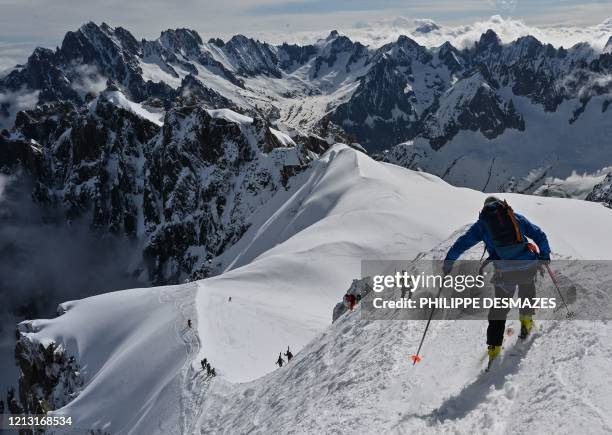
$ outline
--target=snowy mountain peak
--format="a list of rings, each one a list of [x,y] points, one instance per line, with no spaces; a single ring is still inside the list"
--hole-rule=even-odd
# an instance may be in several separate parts
[[[112,33],[112,29],[106,23],[102,23],[101,27],[93,21],[87,21],[89,22],[83,24],[78,30],[79,31],[86,35],[89,34],[93,34],[93,33],[102,31],[106,33]]]
[[[491,139],[496,137],[509,128],[524,130],[525,126],[522,117],[517,112],[512,101],[506,102],[496,92],[497,83],[493,80],[485,65],[480,65],[457,82],[440,97],[437,110],[429,114],[424,123],[423,135],[429,137],[433,146],[437,147],[443,145],[460,130],[480,131],[484,136]]]
[[[396,43],[398,45],[405,48],[409,48],[424,49],[424,47],[419,44],[413,39],[405,35],[400,35],[397,40]]]
[[[451,43],[447,41],[438,49],[438,57],[447,67],[453,74],[463,69],[465,65],[465,61],[462,57],[462,55],[460,51],[454,47]]]
[[[222,39],[217,37],[218,38],[210,38],[208,42],[210,44],[212,44],[220,48],[222,48],[225,44],[225,43]]]
[[[336,30],[332,30],[329,35],[325,38],[326,41],[330,41],[338,37],[339,36],[339,32]]]
[[[231,61],[238,74],[245,76],[264,75],[280,78],[282,73],[278,66],[279,62],[277,55],[277,48],[267,43],[247,37],[243,35],[235,35],[223,45],[223,50]]]
[[[194,55],[198,55],[200,51],[200,47],[203,43],[203,42],[199,34],[194,30],[183,28],[177,29],[169,29],[162,32],[159,40],[165,48],[172,51],[181,53],[187,56]]]
[[[50,49],[42,47],[38,47],[33,50],[32,54],[28,58],[27,63],[39,62],[43,60],[51,60],[54,55],[54,51]]]
[[[99,50],[103,50],[108,49],[109,44],[113,44],[117,46],[119,50],[125,50],[131,54],[136,54],[139,48],[139,44],[135,37],[128,31],[121,27],[114,28],[104,22],[99,25],[91,21],[78,28],[78,33],[88,40],[90,44]],[[62,44],[63,48],[66,41],[66,37]],[[83,41],[78,35],[77,38]]]
[[[516,41],[516,45],[527,48],[538,48],[542,46],[542,44],[538,39],[531,35],[520,36]]]
[[[482,34],[479,40],[476,45],[479,50],[495,48],[501,46],[501,39],[493,29],[489,29],[484,33]]]
[[[392,58],[403,63],[410,63],[413,61],[418,61],[422,63],[425,63],[431,60],[432,56],[429,50],[411,38],[405,35],[400,35],[396,41],[397,42],[390,43],[382,47],[378,51],[374,56],[375,60],[381,54],[390,53]]]

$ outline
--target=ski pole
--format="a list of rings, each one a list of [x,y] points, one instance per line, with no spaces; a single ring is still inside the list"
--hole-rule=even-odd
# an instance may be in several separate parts
[[[422,359],[419,356],[420,351],[422,346],[427,332],[431,321],[435,310],[435,306],[431,308],[431,309],[429,317],[419,345],[416,354],[412,355],[411,358],[413,362],[413,366],[414,365]],[[442,286],[441,286],[438,292],[436,299],[439,298],[442,291]]]
[[[560,290],[558,283],[547,262],[543,262],[553,283],[556,289],[559,294],[564,305],[567,311],[567,319],[571,318],[575,316],[575,313],[570,311],[566,302]]]

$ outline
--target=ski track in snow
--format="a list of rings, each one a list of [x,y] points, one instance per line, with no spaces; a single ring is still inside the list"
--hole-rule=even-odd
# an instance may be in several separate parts
[[[600,395],[609,393],[610,381],[600,385],[605,368],[591,379],[581,379],[585,366],[593,364],[593,359],[603,365],[612,356],[609,348],[602,354],[603,345],[612,333],[609,325],[601,321],[601,328],[593,328],[593,322],[556,320],[539,322],[533,336],[522,343],[515,335],[506,338],[501,358],[491,371],[486,372],[485,321],[435,321],[423,349],[423,361],[416,366],[410,365],[409,356],[416,347],[424,326],[420,321],[363,322],[358,309],[343,316],[328,330],[297,354],[290,364],[262,378],[246,384],[233,384],[220,379],[212,385],[197,426],[201,433],[424,433],[495,434],[528,433],[576,433],[579,427],[589,428],[589,433],[602,434],[612,432],[610,418],[611,404]],[[517,326],[517,321],[508,321],[507,326]]]
[[[163,303],[173,303],[176,309],[177,316],[174,326],[177,342],[184,344],[185,358],[181,371],[180,380],[181,389],[179,425],[181,434],[189,434],[194,432],[194,423],[198,418],[202,408],[201,404],[205,397],[203,393],[203,384],[206,378],[196,364],[194,360],[200,351],[201,345],[200,339],[197,333],[197,314],[195,308],[195,294],[198,288],[196,283],[177,288],[165,288],[160,294],[159,300]],[[191,328],[187,327],[189,318],[192,323]]]
[[[548,433],[555,424],[554,417],[561,421],[569,419],[568,414],[570,410],[579,419],[584,415],[590,415],[601,422],[600,428],[590,424],[589,433],[612,433],[609,410],[602,409],[580,390],[586,386],[570,381],[584,368],[589,350],[593,345],[601,347],[600,338],[582,323],[577,326],[575,322],[550,321],[541,323],[534,335],[524,342],[506,339],[501,359],[489,372],[481,371],[470,384],[469,378],[467,384],[457,393],[446,398],[429,414],[407,414],[399,422],[395,429],[402,433]],[[560,427],[554,433],[576,433],[575,425]],[[553,368],[549,371],[540,358],[548,355]],[[551,348],[567,352],[565,356],[558,357],[556,352],[551,352]]]

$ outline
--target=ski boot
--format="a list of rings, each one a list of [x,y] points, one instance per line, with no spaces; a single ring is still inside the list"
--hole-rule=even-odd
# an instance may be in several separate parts
[[[490,363],[492,361],[500,355],[502,349],[502,345],[498,346],[489,345],[488,348],[488,354]]]
[[[486,371],[489,371],[494,360],[501,354],[502,346],[500,345],[501,346],[488,345],[488,349],[487,351],[489,359],[487,366]]]
[[[530,333],[533,327],[534,323],[531,315],[520,315],[521,331],[519,337],[521,339],[526,339]]]

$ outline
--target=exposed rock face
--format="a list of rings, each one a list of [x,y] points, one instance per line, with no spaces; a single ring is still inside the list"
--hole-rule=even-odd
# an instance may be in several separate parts
[[[358,303],[372,290],[372,277],[366,277],[361,279],[354,279],[351,284],[345,295],[351,295],[355,297],[355,302]],[[345,301],[337,303],[334,307],[332,315],[332,322],[334,322],[349,309]]]
[[[19,327],[17,344],[15,350],[15,357],[21,373],[19,380],[19,392],[17,397],[12,390],[8,395],[7,400],[9,410],[14,414],[44,414],[49,411],[60,408],[75,398],[78,394],[84,383],[76,358],[67,354],[63,348],[52,342],[45,345],[37,340],[30,337],[29,333],[34,332],[31,322],[23,322]]]
[[[195,106],[176,109],[168,113],[162,131],[151,143],[150,153],[147,165],[143,203],[146,230],[149,240],[145,253],[153,277],[157,281],[190,273],[233,243],[246,231],[248,217],[277,191],[288,186],[287,170],[294,174],[305,168],[309,160],[308,150],[292,143],[288,148],[278,137],[285,138],[260,119],[252,119],[227,111],[211,111]]]
[[[196,98],[208,108],[237,107],[250,113],[260,112],[265,117],[279,116],[278,98],[298,98],[338,91],[339,84],[353,89],[311,115],[317,118],[308,124],[313,126],[331,121],[371,151],[378,151],[411,139],[426,138],[435,147],[442,146],[463,130],[476,130],[488,137],[496,137],[508,130],[525,128],[524,114],[517,112],[512,96],[524,97],[548,111],[556,111],[563,100],[578,99],[583,103],[567,120],[571,125],[581,116],[592,97],[612,93],[612,54],[608,44],[600,54],[584,43],[565,49],[542,43],[531,35],[504,45],[492,29],[485,32],[473,47],[459,50],[447,42],[437,48],[427,49],[405,35],[378,49],[366,47],[334,31],[326,38],[309,45],[284,44],[276,46],[237,34],[226,42],[218,38],[204,42],[196,31],[185,29],[165,30],[156,41],[138,40],[125,29],[89,22],[76,31],[67,33],[58,50],[36,49],[24,67],[17,68],[0,81],[0,92],[36,92],[39,103],[66,100],[81,104],[86,97],[88,83],[97,80],[109,80],[132,101],[139,102],[155,98],[167,109],[179,99],[178,105],[193,104],[185,97]],[[279,81],[279,90],[254,88],[249,79],[259,77]],[[439,110],[455,113],[452,122],[432,122],[431,118],[440,115]],[[435,23],[424,22],[417,32],[435,31]],[[299,69],[298,86],[284,82]],[[0,114],[10,114],[9,102],[0,104]],[[289,121],[296,118],[293,108],[281,115]],[[606,111],[612,98],[602,102],[602,110]]]
[[[0,170],[9,174],[23,169],[35,179],[34,197],[40,204],[62,208],[67,219],[86,218],[94,229],[124,235],[143,244],[144,260],[152,282],[161,283],[214,273],[205,266],[245,232],[249,216],[306,165],[311,156],[322,153],[334,140],[361,144],[366,150],[378,152],[399,144],[380,158],[415,169],[462,132],[477,132],[490,140],[511,131],[527,130],[530,120],[515,105],[516,98],[525,98],[551,112],[569,98],[579,102],[566,122],[577,125],[594,96],[612,93],[612,80],[601,80],[612,74],[612,55],[608,47],[600,54],[583,44],[566,49],[553,47],[528,36],[504,45],[493,31],[487,31],[473,47],[460,50],[448,43],[430,49],[405,36],[379,48],[368,48],[333,30],[328,37],[308,45],[284,44],[277,46],[238,35],[226,41],[214,38],[206,42],[192,29],[165,30],[156,41],[138,40],[125,29],[89,23],[67,34],[58,50],[36,49],[26,63],[0,79],[0,92],[34,92],[39,106],[16,114],[13,129],[0,132]],[[270,120],[293,129],[307,129],[293,132],[294,142],[272,131]],[[8,116],[14,110],[9,100],[0,104],[0,116]],[[456,167],[459,156],[440,170],[441,177]],[[429,149],[408,147],[412,140],[425,141]],[[425,22],[419,32],[435,31],[435,23]],[[601,111],[607,111],[611,98],[603,101]],[[232,115],[216,110],[230,107]]]
[[[0,166],[6,173],[22,169],[35,178],[34,196],[41,206],[61,207],[67,219],[88,219],[92,228],[126,236],[142,242],[144,264],[153,283],[176,282],[190,276],[240,237],[247,228],[250,215],[280,189],[286,189],[291,177],[306,167],[315,152],[323,152],[329,144],[316,136],[301,136],[298,144],[260,118],[250,118],[227,109],[211,110],[201,105],[176,107],[167,113],[162,127],[110,102],[105,93],[82,108],[70,103],[51,103],[19,114],[14,130],[0,135]]]
[[[339,35],[337,31],[332,31],[326,40],[328,43],[325,48],[319,51],[314,59],[314,64],[313,77],[317,78],[323,68],[328,68],[343,69],[345,73],[351,72],[351,68],[368,60],[369,54],[367,47],[357,42],[351,41],[348,37]]]
[[[183,78],[180,87],[177,91],[177,98],[173,104],[178,107],[186,105],[190,105],[199,104],[207,108],[213,109],[216,108],[228,108],[237,109],[237,106],[229,99],[212,89],[207,87],[193,75],[190,74]]]
[[[102,97],[89,107],[81,110],[69,103],[51,103],[30,111],[20,113],[15,124],[15,129],[11,136],[2,138],[2,149],[14,149],[20,146],[20,154],[0,158],[0,167],[13,168],[21,164],[26,171],[34,176],[36,181],[34,196],[42,204],[64,206],[67,219],[73,219],[92,211],[91,226],[117,233],[124,233],[133,238],[137,236],[138,214],[138,196],[142,194],[143,162],[146,144],[159,130],[158,126],[128,111],[117,108]]]
[[[492,139],[503,133],[506,128],[513,128],[519,130],[525,130],[525,124],[521,115],[517,113],[512,100],[505,102],[496,92],[497,84],[480,71],[476,71],[460,80],[450,89],[441,96],[437,102],[426,113],[423,126],[422,135],[430,139],[430,143],[434,149],[439,148],[462,130],[480,131],[485,137]]]
[[[608,207],[612,207],[612,173],[609,173],[603,181],[595,186],[593,190],[586,198],[587,201],[601,202]]]
[[[248,38],[242,35],[236,35],[223,45],[223,50],[231,60],[239,75],[250,76],[259,74],[268,75],[273,77],[280,78],[282,73],[279,67],[279,60],[277,54],[277,48],[265,43]]]
[[[413,88],[411,84],[414,80],[413,62],[426,63],[431,61],[432,56],[426,49],[403,35],[397,42],[383,46],[373,56],[371,61],[372,66],[362,79],[359,86],[350,99],[336,108],[329,116],[332,121],[343,128],[365,144],[372,146],[375,140],[379,147],[392,143],[397,143],[416,136],[419,130],[418,122],[419,110]]]
[[[562,101],[573,98],[581,98],[587,103],[592,96],[611,93],[612,83],[602,78],[610,76],[610,54],[596,54],[590,47],[579,45],[569,49],[555,48],[549,44],[543,44],[531,36],[523,37],[509,44],[502,44],[495,33],[489,29],[471,49],[458,50],[447,42],[436,50],[429,50],[406,37],[378,49],[370,58],[371,67],[349,100],[341,104],[328,116],[337,124],[356,137],[366,148],[379,150],[410,139],[421,137],[429,139],[434,147],[442,146],[463,130],[478,130],[489,138],[496,137],[508,129],[525,129],[523,114],[518,113],[511,99],[505,100],[500,90],[509,87],[513,95],[526,97],[550,111],[556,111]],[[439,109],[454,113],[454,122],[433,121],[436,125],[432,133],[432,118],[440,116]],[[573,123],[580,115],[583,109],[566,121]],[[477,113],[487,114],[475,119]],[[602,111],[608,109],[605,102]],[[465,112],[468,105],[470,114]]]

